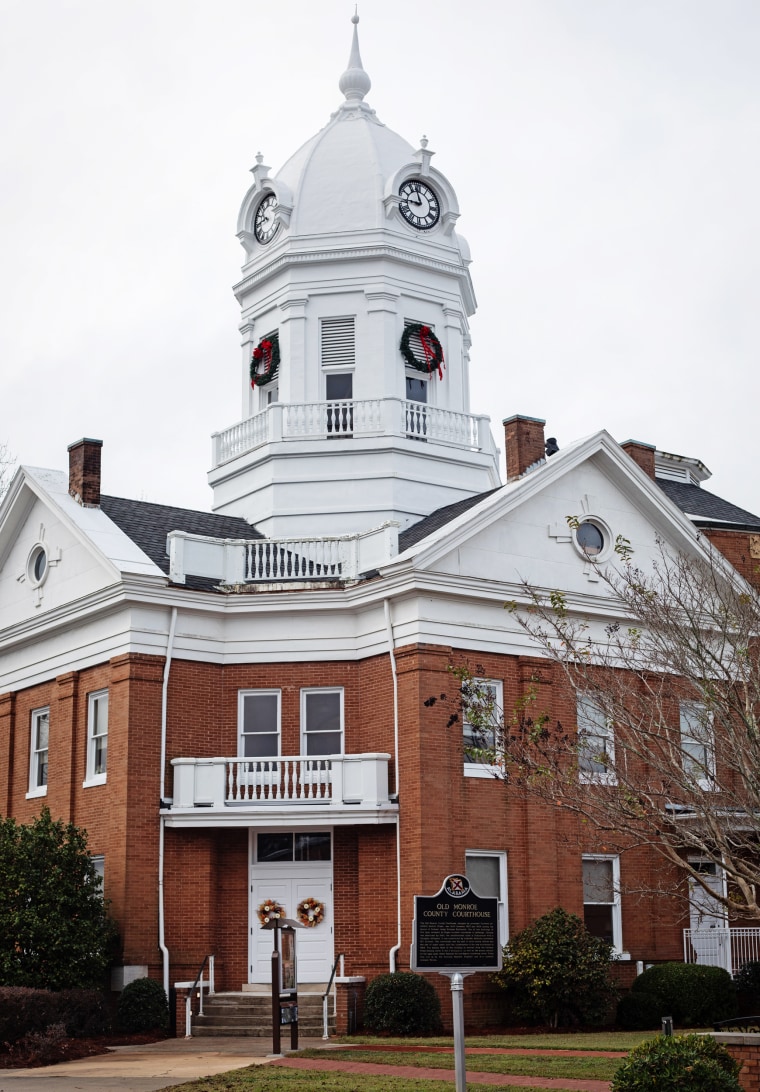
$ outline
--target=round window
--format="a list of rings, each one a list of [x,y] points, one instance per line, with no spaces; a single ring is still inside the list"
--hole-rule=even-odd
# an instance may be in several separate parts
[[[576,541],[581,550],[587,557],[594,558],[598,556],[604,549],[605,541],[604,535],[596,524],[589,522],[583,522],[578,527],[576,531]]]
[[[48,560],[46,551],[43,545],[39,544],[34,547],[29,556],[27,567],[27,574],[30,581],[33,585],[40,585],[44,580],[47,574],[48,566]]]

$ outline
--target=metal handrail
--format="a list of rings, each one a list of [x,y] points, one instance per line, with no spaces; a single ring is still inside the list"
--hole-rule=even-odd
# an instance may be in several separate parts
[[[341,977],[344,977],[344,963],[345,953],[339,953],[336,957],[326,989],[322,997],[323,1009],[323,1040],[329,1039],[328,1024],[328,1014],[327,1010],[328,1002],[328,996],[330,992],[338,965],[340,964],[341,970]]]
[[[185,1038],[192,1038],[192,1000],[195,990],[199,987],[199,1015],[203,1016],[203,992],[204,988],[203,973],[207,963],[209,968],[208,981],[208,996],[213,996],[215,992],[214,967],[215,959],[214,954],[207,954],[204,959],[193,983],[186,982],[180,983],[175,983],[175,987],[187,989],[185,1004],[186,1028]]]

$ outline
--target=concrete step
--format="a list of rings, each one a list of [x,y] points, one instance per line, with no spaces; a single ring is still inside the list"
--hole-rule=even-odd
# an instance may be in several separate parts
[[[192,1032],[194,1036],[243,1036],[260,1037],[272,1035],[271,995],[244,993],[221,993],[204,999],[204,1015],[195,1014],[192,1021]],[[323,1012],[321,995],[314,993],[303,994],[299,993],[298,998],[299,1012],[299,1035],[319,1038],[323,1033]],[[328,1031],[334,1032],[335,1021],[331,1014],[332,1004],[332,998],[329,1003]],[[289,1034],[288,1025],[283,1025],[283,1034]]]

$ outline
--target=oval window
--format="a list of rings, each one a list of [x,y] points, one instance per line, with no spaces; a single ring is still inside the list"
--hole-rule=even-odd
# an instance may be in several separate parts
[[[47,553],[43,545],[38,545],[34,547],[29,556],[27,567],[27,574],[31,584],[38,585],[44,581],[47,573],[48,565]]]
[[[576,540],[578,545],[586,556],[591,557],[596,557],[602,552],[605,542],[604,537],[600,529],[594,524],[590,522],[583,522],[578,527],[576,533]]]

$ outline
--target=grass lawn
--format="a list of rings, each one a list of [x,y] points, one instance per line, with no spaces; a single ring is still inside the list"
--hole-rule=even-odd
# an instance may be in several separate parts
[[[468,1056],[466,1060],[467,1072],[486,1072],[507,1075],[532,1076],[589,1080],[611,1080],[622,1059],[614,1058],[579,1056],[533,1057],[497,1054]],[[455,1061],[453,1053],[421,1053],[384,1051],[338,1050],[307,1050],[299,1053],[299,1057],[325,1059],[391,1065],[399,1065],[447,1070],[455,1070]]]
[[[274,1066],[257,1066],[173,1087],[186,1092],[362,1092],[451,1092],[455,1064],[453,1055],[424,1049],[435,1047],[453,1048],[453,1037],[389,1039],[366,1036],[333,1039],[328,1048],[298,1052],[301,1058],[434,1068],[441,1070],[441,1080],[306,1070],[291,1070]],[[467,1054],[467,1073],[483,1072],[520,1076],[575,1079],[610,1080],[621,1059],[578,1055],[506,1055]],[[640,1042],[657,1036],[658,1032],[594,1032],[587,1033],[467,1036],[466,1048],[516,1049],[523,1050],[628,1051]],[[468,1092],[484,1092],[485,1086],[468,1082]],[[420,1052],[397,1049],[411,1046],[422,1047]]]
[[[448,1076],[444,1080],[414,1079],[339,1073],[289,1070],[266,1066],[258,1066],[165,1089],[161,1092],[243,1092],[348,1092],[452,1092],[453,1078]],[[467,1083],[467,1092],[487,1092],[486,1086]],[[552,1092],[569,1092],[556,1087]]]
[[[639,1043],[659,1036],[659,1031],[601,1031],[585,1033],[551,1033],[512,1035],[465,1035],[465,1048],[488,1047],[495,1049],[513,1048],[524,1049],[560,1049],[629,1051]],[[360,1035],[333,1039],[330,1043],[361,1045],[368,1044],[381,1047],[406,1046],[412,1045],[425,1047],[442,1046],[453,1048],[453,1037],[397,1038],[380,1038],[376,1036]],[[686,1030],[679,1029],[677,1034],[688,1034]]]

